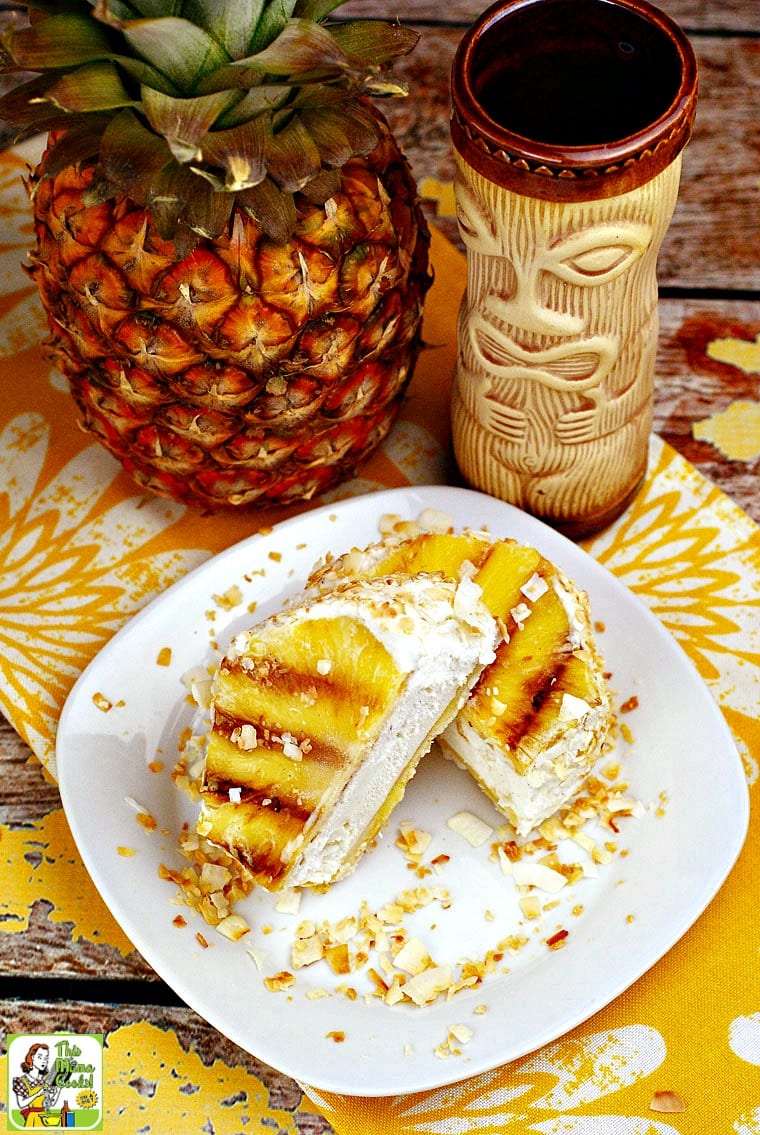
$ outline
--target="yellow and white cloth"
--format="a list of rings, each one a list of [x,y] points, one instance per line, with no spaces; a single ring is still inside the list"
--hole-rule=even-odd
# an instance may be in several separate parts
[[[511,1065],[438,1091],[382,1099],[311,1096],[339,1135],[760,1135],[760,823],[754,814],[760,757],[760,529],[661,440],[653,437],[647,481],[625,516],[585,546],[653,610],[691,658],[724,712],[744,762],[753,808],[749,839],[730,878],[696,924],[662,961],[607,1008],[557,1042]],[[455,316],[465,277],[463,258],[439,234],[432,239],[436,282],[427,302],[424,351],[404,409],[389,439],[352,481],[310,505],[207,517],[139,492],[108,454],[75,427],[75,410],[62,380],[44,361],[39,347],[45,326],[34,287],[20,268],[33,235],[22,177],[26,166],[24,149],[0,156],[0,209],[3,219],[0,284],[0,708],[53,778],[56,722],[67,693],[83,667],[133,613],[198,563],[254,531],[330,499],[408,484],[446,483],[453,476],[448,439],[448,391],[453,367]],[[275,1106],[253,1073],[218,1061],[210,1068],[181,1048],[176,1039],[143,1022],[118,1029],[110,1038],[110,1094],[105,1120],[109,1131],[133,1135],[134,1129],[204,1131],[225,1135],[273,1124],[296,1135],[294,1115]],[[72,925],[72,936],[106,943],[126,954],[132,949],[97,896],[82,866],[60,810],[53,810],[30,829],[0,824],[0,871],[6,883],[0,901],[0,934],[29,933],[29,914],[36,899],[52,903],[51,920]],[[153,1054],[167,1081],[153,1102],[135,1095],[128,1077],[137,1051]],[[46,848],[42,864],[27,855],[31,845]]]

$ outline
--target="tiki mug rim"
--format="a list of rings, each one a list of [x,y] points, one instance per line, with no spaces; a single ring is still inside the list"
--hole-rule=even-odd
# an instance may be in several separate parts
[[[488,180],[521,194],[559,201],[592,200],[628,192],[652,179],[673,161],[689,141],[696,112],[698,68],[693,46],[679,25],[647,0],[498,0],[469,27],[457,49],[451,72],[451,132],[453,144],[463,160]],[[640,27],[668,64],[671,86],[651,120],[620,137],[579,144],[540,140],[512,130],[492,116],[481,101],[482,74],[493,54],[508,47],[513,29],[525,36],[533,23],[538,30],[541,21],[568,18],[572,9],[572,19],[583,22],[584,15],[601,20],[610,16]]]

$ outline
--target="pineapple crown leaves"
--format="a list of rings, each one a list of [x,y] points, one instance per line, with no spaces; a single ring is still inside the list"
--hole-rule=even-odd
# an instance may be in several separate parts
[[[150,210],[162,236],[174,241],[183,255],[200,235],[214,238],[224,231],[236,202],[253,215],[268,234],[279,241],[288,238],[297,218],[293,194],[300,192],[321,204],[338,189],[341,166],[352,157],[369,153],[379,141],[376,117],[365,96],[406,94],[405,88],[391,76],[392,62],[414,49],[418,33],[397,23],[377,20],[335,22],[328,17],[345,0],[233,0],[32,0],[28,25],[13,27],[1,37],[0,72],[30,72],[32,76],[0,98],[0,117],[15,125],[20,135],[54,131],[41,173],[44,178],[74,163],[94,168],[89,199],[96,200],[122,192]]]

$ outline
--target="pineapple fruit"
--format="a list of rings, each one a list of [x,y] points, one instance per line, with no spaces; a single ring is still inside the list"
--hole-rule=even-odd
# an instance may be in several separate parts
[[[24,134],[48,132],[47,150],[29,182],[37,238],[30,268],[48,318],[50,356],[69,381],[82,426],[112,451],[140,487],[206,509],[307,499],[351,474],[389,432],[419,353],[422,307],[430,280],[427,229],[410,169],[372,96],[405,93],[388,69],[416,43],[416,33],[393,22],[330,20],[342,0],[39,0],[30,6],[31,22],[4,35],[2,70],[34,73],[0,100],[0,116]]]

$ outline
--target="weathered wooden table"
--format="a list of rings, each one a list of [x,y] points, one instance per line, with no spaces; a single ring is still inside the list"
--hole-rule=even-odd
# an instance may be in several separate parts
[[[760,428],[757,415],[760,368],[760,9],[756,0],[661,0],[661,4],[689,33],[700,64],[700,100],[694,136],[685,153],[680,199],[660,257],[661,331],[654,423],[656,432],[760,523]],[[179,1001],[136,952],[97,944],[97,935],[82,936],[45,897],[30,892],[26,917],[8,915],[0,924],[0,1025],[3,1033],[43,1033],[53,1028],[109,1034],[118,1027],[144,1021],[175,1034],[182,1050],[195,1053],[207,1066],[216,1061],[253,1072],[268,1088],[270,1105],[284,1117],[280,1129],[315,1133],[330,1130],[326,1121],[303,1102],[299,1086],[236,1048]],[[477,0],[389,0],[351,0],[344,14],[397,16],[420,29],[419,47],[397,68],[411,88],[408,100],[389,103],[386,110],[416,173],[430,221],[458,244],[451,189],[454,166],[448,130],[448,76],[453,53],[466,25],[482,9]],[[61,807],[58,792],[10,725],[0,719],[0,860],[4,889],[21,875],[12,869],[18,833],[40,826]],[[746,408],[754,448],[713,432],[709,422],[735,402]],[[148,1100],[155,1087],[147,1081],[133,1085]],[[41,842],[34,865],[44,872],[45,847]],[[214,1101],[209,1100],[210,1125],[202,1130],[213,1130]]]

